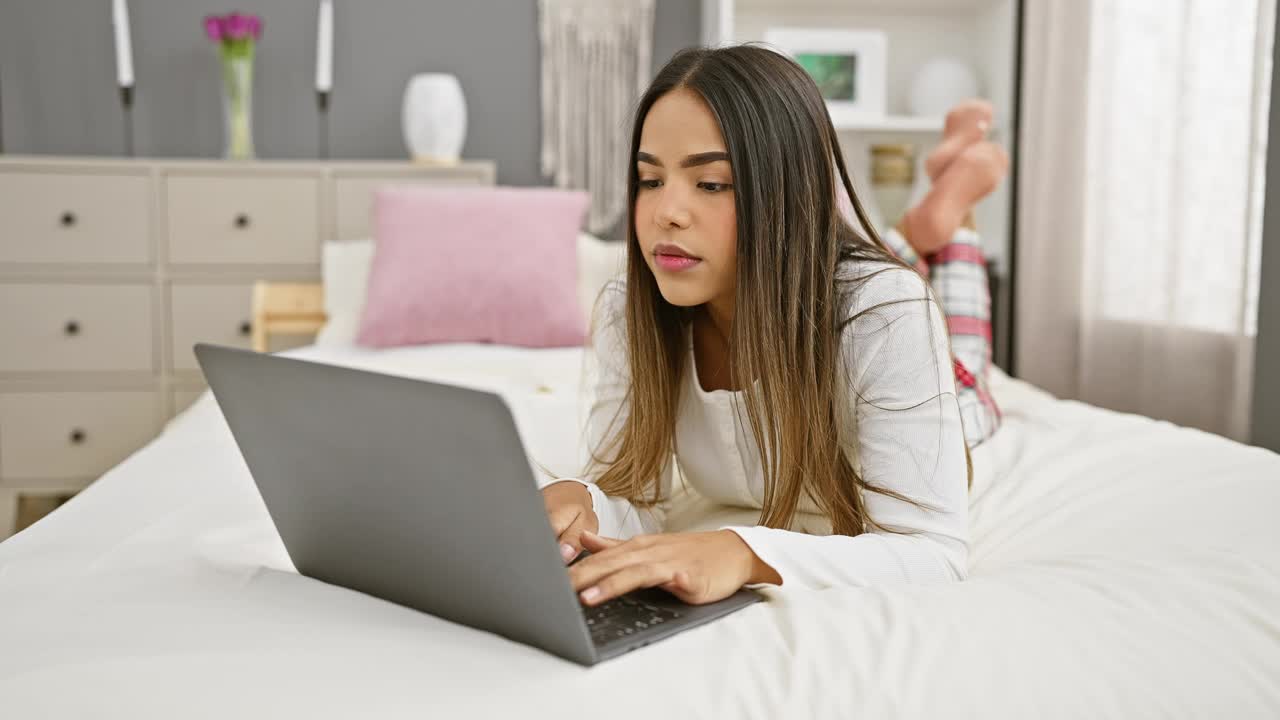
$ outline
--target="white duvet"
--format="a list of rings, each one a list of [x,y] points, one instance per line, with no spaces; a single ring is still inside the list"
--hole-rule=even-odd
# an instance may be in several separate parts
[[[1211,435],[1054,399],[1023,383],[999,377],[994,389],[1007,415],[1004,429],[975,453],[970,580],[945,586],[768,591],[768,602],[588,670],[505,639],[286,572],[288,560],[212,398],[207,395],[157,439],[49,517],[0,546],[0,717],[208,717],[798,718],[968,717],[997,718],[1280,717],[1280,456]],[[499,347],[445,346],[376,352],[312,347],[294,355],[492,389],[507,396],[526,442],[540,462],[564,473],[577,461],[579,351],[524,351]],[[688,526],[724,521],[735,514],[696,503],[676,518]]]

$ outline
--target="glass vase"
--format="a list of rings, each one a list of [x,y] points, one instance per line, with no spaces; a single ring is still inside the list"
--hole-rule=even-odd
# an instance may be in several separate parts
[[[225,55],[222,60],[223,84],[224,137],[224,157],[228,159],[245,160],[254,158],[254,149],[252,129],[252,106],[253,56],[249,54]]]

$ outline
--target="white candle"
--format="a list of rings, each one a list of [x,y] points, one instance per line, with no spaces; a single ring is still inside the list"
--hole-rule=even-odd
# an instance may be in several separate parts
[[[112,20],[115,38],[116,61],[117,71],[117,83],[119,87],[133,87],[134,79],[127,0],[112,0]]]
[[[320,0],[318,15],[316,72],[316,92],[328,93],[332,88],[333,32],[333,9],[332,0]]]

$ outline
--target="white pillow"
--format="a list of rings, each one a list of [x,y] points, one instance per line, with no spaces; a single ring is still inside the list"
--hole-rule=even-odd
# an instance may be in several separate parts
[[[374,240],[366,238],[350,241],[332,241],[324,243],[322,258],[323,298],[327,321],[315,340],[317,345],[354,345],[363,309],[374,248]],[[587,233],[579,233],[577,245],[578,271],[577,293],[584,318],[584,327],[589,327],[590,316],[595,300],[607,282],[625,270],[626,246],[625,242],[607,242]]]
[[[323,300],[327,321],[315,339],[315,345],[354,345],[364,305],[374,246],[373,239],[366,238],[352,241],[334,241],[324,243],[322,258]]]
[[[578,297],[584,316],[584,327],[589,329],[592,310],[598,296],[605,285],[616,276],[624,272],[626,267],[626,242],[607,242],[587,233],[579,233],[577,247],[578,271]]]

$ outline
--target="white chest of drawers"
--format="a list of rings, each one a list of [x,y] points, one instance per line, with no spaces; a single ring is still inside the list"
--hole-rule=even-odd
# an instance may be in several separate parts
[[[155,436],[166,421],[196,398],[205,385],[189,348],[198,340],[249,347],[251,287],[256,280],[318,280],[322,241],[368,236],[372,192],[382,185],[403,183],[494,184],[495,168],[492,162],[468,162],[453,166],[423,166],[404,163],[235,162],[84,159],[0,156],[0,540],[12,533],[19,497],[77,492]]]

